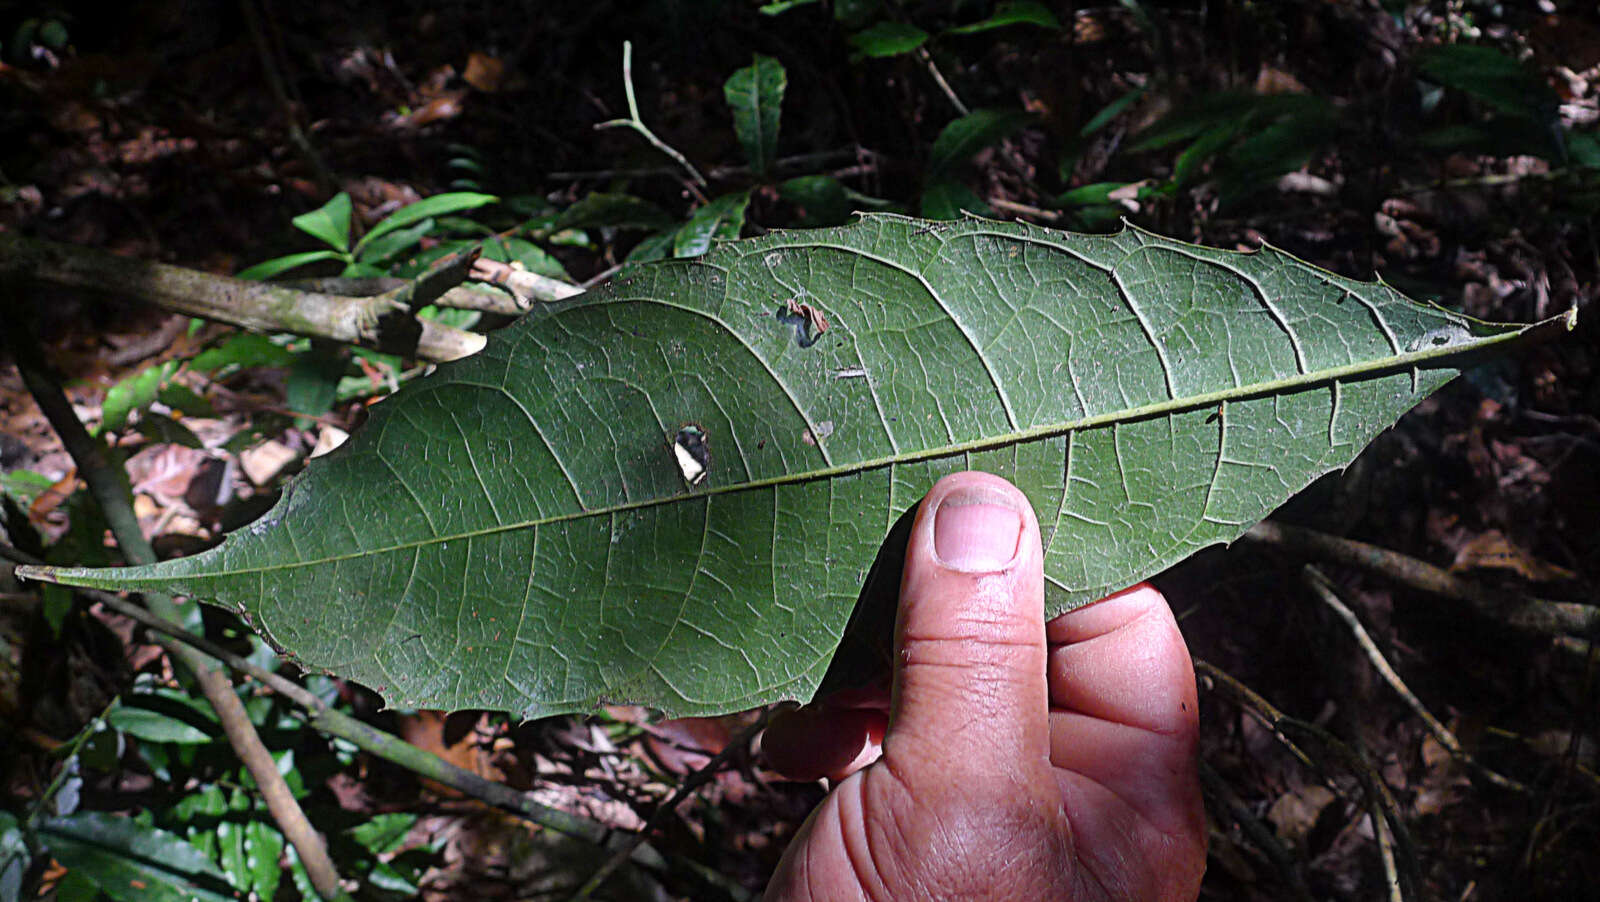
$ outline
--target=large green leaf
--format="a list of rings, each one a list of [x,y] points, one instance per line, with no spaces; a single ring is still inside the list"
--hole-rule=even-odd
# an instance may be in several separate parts
[[[1529,330],[1490,325],[1408,301],[1386,285],[1350,281],[1268,248],[1249,255],[1190,246],[1132,229],[1090,237],[982,220],[939,223],[875,214],[849,226],[717,244],[705,257],[649,265],[504,330],[477,356],[444,366],[378,405],[358,437],[308,468],[267,516],[207,553],[143,568],[54,571],[53,578],[79,585],[160,589],[233,604],[302,663],[366,682],[397,706],[502,708],[529,717],[630,700],[676,714],[721,712],[811,693],[826,669],[881,540],[897,518],[944,473],[976,467],[1012,478],[1036,505],[1046,545],[1047,610],[1054,615],[1118,590],[1207,546],[1230,541],[1313,478],[1346,465],[1381,429],[1458,373],[1462,355],[1512,340]],[[671,447],[692,423],[710,443],[709,471],[692,485]]]

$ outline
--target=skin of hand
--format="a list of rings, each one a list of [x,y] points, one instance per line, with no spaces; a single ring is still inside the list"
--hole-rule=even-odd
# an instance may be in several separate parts
[[[1041,535],[1026,497],[1000,477],[970,472],[948,475],[933,487],[921,506],[908,544],[896,630],[892,693],[868,690],[831,697],[775,718],[762,742],[771,766],[794,778],[840,780],[791,841],[767,889],[766,901],[974,899],[1194,900],[1206,861],[1206,831],[1196,763],[1197,703],[1193,664],[1168,606],[1156,589],[1143,584],[1044,623]]]

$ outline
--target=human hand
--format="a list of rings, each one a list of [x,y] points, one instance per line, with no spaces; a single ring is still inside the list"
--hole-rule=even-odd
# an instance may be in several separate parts
[[[1187,650],[1163,596],[1145,583],[1044,623],[1041,541],[1035,516],[1023,494],[999,477],[969,471],[940,479],[920,506],[907,548],[896,629],[892,696],[868,691],[820,701],[773,720],[762,743],[768,759],[779,771],[803,780],[827,776],[842,780],[807,820],[784,854],[767,891],[767,901],[848,899],[1189,900],[1196,898],[1205,863],[1205,827],[1195,759],[1197,732],[1195,677]]]

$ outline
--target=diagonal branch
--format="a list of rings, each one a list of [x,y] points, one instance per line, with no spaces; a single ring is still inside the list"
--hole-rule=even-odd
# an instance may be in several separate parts
[[[1532,792],[1526,785],[1493,771],[1468,754],[1456,736],[1428,710],[1403,681],[1366,630],[1356,613],[1339,598],[1328,578],[1313,565],[1306,565],[1301,572],[1304,581],[1347,627],[1380,676],[1387,682],[1423,722],[1429,731],[1452,757],[1465,764],[1497,787],[1525,794]]]
[[[1537,634],[1584,636],[1600,632],[1600,607],[1569,602],[1562,602],[1493,591],[1480,584],[1463,579],[1429,563],[1391,550],[1306,528],[1264,520],[1246,532],[1243,538],[1276,546],[1293,552],[1312,553],[1333,561],[1381,575],[1422,592],[1462,601],[1478,615]]]

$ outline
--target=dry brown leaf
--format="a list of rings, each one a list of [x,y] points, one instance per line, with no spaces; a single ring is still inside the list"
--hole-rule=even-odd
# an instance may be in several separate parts
[[[1266,815],[1266,819],[1274,826],[1278,835],[1294,847],[1301,847],[1324,809],[1337,800],[1337,796],[1326,787],[1319,784],[1309,784],[1296,791],[1286,793],[1273,802]]]
[[[258,486],[267,485],[295,459],[297,452],[273,438],[238,455],[241,468],[252,483]]]
[[[1576,574],[1558,565],[1541,560],[1518,545],[1498,530],[1491,529],[1472,538],[1460,547],[1451,566],[1452,572],[1459,573],[1477,569],[1490,569],[1509,570],[1530,582],[1552,582],[1576,579]]]
[[[494,93],[500,89],[506,74],[504,61],[500,59],[478,51],[473,51],[469,56],[462,78],[475,89],[485,93]]]

